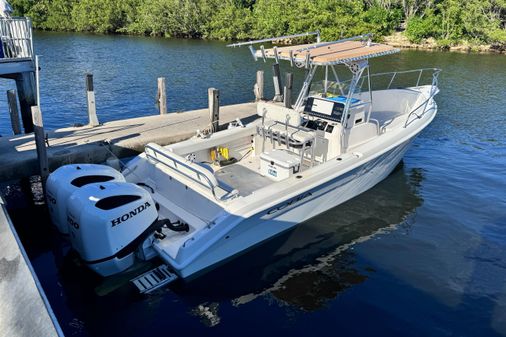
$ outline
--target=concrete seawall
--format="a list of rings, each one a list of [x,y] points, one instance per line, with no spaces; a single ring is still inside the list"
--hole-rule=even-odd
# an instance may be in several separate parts
[[[6,211],[3,199],[0,196],[0,337],[30,337],[34,336],[43,337],[63,336],[63,334],[29,261]]]

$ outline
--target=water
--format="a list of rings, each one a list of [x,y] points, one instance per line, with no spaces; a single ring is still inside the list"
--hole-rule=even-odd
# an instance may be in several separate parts
[[[188,284],[177,283],[148,296],[139,296],[127,282],[128,278],[103,281],[77,264],[49,229],[44,208],[30,206],[21,193],[29,188],[22,184],[2,189],[8,196],[12,215],[37,273],[62,327],[68,336],[185,336],[206,335],[213,336],[308,335],[331,336],[506,336],[506,116],[506,56],[403,51],[400,55],[374,60],[373,71],[399,70],[435,66],[443,69],[438,97],[439,113],[435,120],[417,139],[405,157],[404,165],[382,183],[360,196],[299,226],[293,231]],[[264,63],[254,64],[246,49],[225,49],[223,43],[122,37],[36,33],[36,49],[42,57],[42,104],[46,126],[57,127],[85,121],[84,72],[88,70],[95,74],[99,118],[103,121],[155,113],[156,76],[167,76],[169,110],[174,111],[202,107],[207,104],[206,89],[211,86],[220,87],[222,101],[226,104],[251,100],[256,65],[268,68]],[[2,134],[9,133],[4,112],[0,125]]]
[[[207,107],[207,89],[214,86],[221,89],[221,104],[241,103],[253,99],[252,88],[255,78],[254,62],[247,49],[236,49],[224,48],[224,43],[187,40],[177,40],[101,35],[87,35],[39,32],[35,34],[34,42],[36,53],[40,55],[41,73],[41,106],[44,116],[44,125],[49,129],[87,122],[86,94],[84,76],[86,72],[93,72],[96,95],[97,112],[101,122],[131,117],[156,114],[157,77],[167,77],[167,88],[168,110],[172,112]],[[0,134],[10,134],[10,125],[7,113],[2,113],[0,121]],[[2,80],[0,89],[15,88],[14,81]],[[0,95],[0,105],[5,112],[7,108],[4,95]]]

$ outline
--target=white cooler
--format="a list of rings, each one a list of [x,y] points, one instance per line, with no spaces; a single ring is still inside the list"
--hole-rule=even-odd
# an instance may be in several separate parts
[[[275,149],[269,152],[265,152],[260,155],[261,169],[261,174],[268,177],[273,180],[280,181],[288,178],[294,174],[299,172],[300,168],[300,156],[286,150],[280,149]]]

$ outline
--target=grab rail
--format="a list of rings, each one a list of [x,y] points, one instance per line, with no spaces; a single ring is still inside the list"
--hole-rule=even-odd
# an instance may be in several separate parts
[[[430,92],[429,97],[423,102],[414,109],[411,110],[406,119],[406,121],[404,127],[406,128],[412,121],[410,123],[410,118],[413,114],[418,118],[416,119],[421,119],[428,110],[427,111],[427,106],[431,99],[439,92],[438,85],[438,77],[441,71],[441,69],[440,69],[435,68],[432,76],[432,80]],[[421,115],[416,114],[418,113],[415,112],[423,106],[424,107],[422,112]],[[421,73],[420,72],[419,79],[421,75]]]
[[[182,176],[178,178],[172,177],[185,185],[189,182],[184,180],[186,178],[201,185],[209,189],[216,200],[220,201],[216,194],[215,189],[220,185],[213,174],[204,168],[199,166],[192,162],[188,162],[182,157],[174,153],[167,150],[161,146],[153,143],[149,143],[145,147],[146,156],[166,166]],[[180,169],[184,167],[184,171]]]
[[[371,80],[383,76],[390,76],[390,78],[387,77],[388,84],[383,88],[376,88],[373,90],[389,90],[395,82],[395,80],[400,77],[398,75],[402,74],[419,73],[413,87],[418,87],[422,79],[422,75],[427,72],[432,71],[432,83],[434,83],[434,78],[436,79],[436,83],[441,69],[437,68],[421,68],[417,69],[403,71],[399,71],[379,73],[371,74],[370,75]],[[333,86],[334,84],[340,86],[342,91],[342,86],[348,85],[351,81],[351,79],[349,80],[337,82],[335,81],[326,81],[330,83],[329,88]],[[368,76],[363,76],[360,80],[360,84],[356,87],[360,92]],[[372,82],[373,86],[377,83]],[[403,86],[403,88],[407,88],[408,86]]]
[[[391,75],[391,77],[386,90],[389,90],[394,82],[395,78],[400,74],[418,73],[417,81],[416,82],[415,87],[419,87],[421,79],[424,72],[432,71],[432,78],[430,92],[429,97],[415,108],[411,110],[408,114],[404,127],[406,127],[413,121],[410,121],[411,116],[414,115],[419,119],[428,111],[427,106],[430,101],[438,92],[438,77],[442,70],[438,68],[421,68],[419,69],[380,73],[370,75],[371,78],[388,75]],[[423,106],[423,111],[419,116],[416,112]],[[364,81],[363,78],[359,88],[361,88]]]
[[[427,109],[427,106],[430,100],[434,97],[437,92],[437,90],[435,93],[431,93],[431,95],[423,102],[414,109],[410,111],[406,120],[404,127],[405,128],[415,120],[416,119],[414,119],[410,121],[410,117],[415,114],[416,118],[417,119],[421,119],[427,111],[429,111],[432,109]],[[415,112],[423,106],[424,108],[422,112],[420,116]]]
[[[419,86],[422,75],[423,72],[432,71],[433,73],[432,75],[433,83],[435,78],[437,82],[437,76],[438,78],[440,71],[441,73],[441,69],[437,68],[419,68],[421,69],[417,69],[402,71],[388,72],[382,73],[370,74],[371,78],[376,77],[388,75],[392,75],[392,77],[386,89],[390,89],[391,86],[394,80],[397,76],[399,74],[416,73],[418,72],[419,74],[416,82],[415,87]]]

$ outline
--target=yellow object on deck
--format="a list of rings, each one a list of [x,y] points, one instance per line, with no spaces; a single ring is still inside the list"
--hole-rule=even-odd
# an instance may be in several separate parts
[[[211,149],[210,152],[211,161],[214,161],[220,158],[217,157],[220,157],[227,160],[230,158],[229,155],[229,149],[226,147],[222,147],[218,146],[218,147]]]
[[[224,159],[228,160],[229,158],[229,149],[226,147],[218,147],[218,150],[220,154]]]

